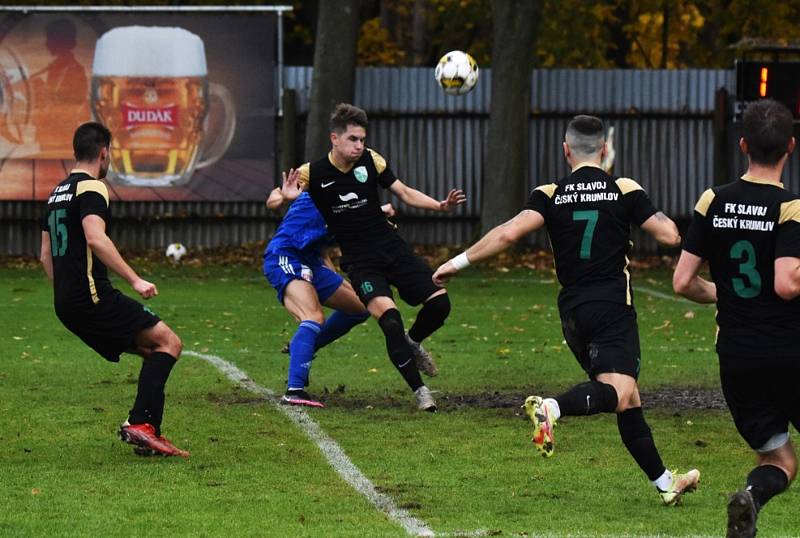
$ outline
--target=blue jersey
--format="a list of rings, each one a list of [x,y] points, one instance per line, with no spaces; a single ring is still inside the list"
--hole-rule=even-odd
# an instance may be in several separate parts
[[[330,243],[327,227],[323,218],[308,193],[303,192],[291,205],[267,247],[265,254],[288,250],[297,251],[300,256],[306,259],[319,258],[321,247]]]

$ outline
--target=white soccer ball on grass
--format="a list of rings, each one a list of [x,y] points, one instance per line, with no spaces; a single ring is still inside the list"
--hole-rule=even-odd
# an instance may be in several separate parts
[[[436,80],[445,92],[451,95],[460,95],[465,94],[472,90],[477,83],[479,75],[479,69],[477,64],[473,58],[466,52],[456,50],[447,53],[441,57],[435,69],[434,75]]]
[[[183,256],[187,254],[187,249],[183,244],[179,243],[173,243],[167,246],[165,254],[170,260],[177,264]]]

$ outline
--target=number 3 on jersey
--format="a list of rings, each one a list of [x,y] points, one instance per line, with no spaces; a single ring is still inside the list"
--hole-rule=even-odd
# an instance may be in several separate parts
[[[756,255],[752,243],[746,240],[740,240],[732,245],[730,252],[730,259],[741,262],[738,267],[739,274],[747,278],[747,282],[741,278],[732,278],[732,284],[735,292],[739,297],[747,299],[756,297],[760,294],[761,288],[761,277],[756,268]]]
[[[67,250],[68,240],[68,229],[66,225],[62,220],[66,218],[67,209],[58,209],[49,213],[48,222],[50,235],[51,247],[51,252],[53,257],[63,256]]]
[[[579,258],[583,260],[589,260],[591,257],[591,251],[593,236],[599,215],[598,210],[573,211],[573,221],[577,221],[586,220],[586,227],[583,234],[580,249]]]

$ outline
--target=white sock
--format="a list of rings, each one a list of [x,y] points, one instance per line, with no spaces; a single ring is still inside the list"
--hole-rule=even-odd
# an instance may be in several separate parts
[[[672,487],[673,481],[673,475],[669,470],[665,470],[663,474],[657,479],[652,482],[658,490],[663,491],[668,491]]]
[[[549,406],[550,411],[553,421],[557,421],[561,415],[560,408],[557,401],[552,398],[547,398],[543,400],[543,404]]]

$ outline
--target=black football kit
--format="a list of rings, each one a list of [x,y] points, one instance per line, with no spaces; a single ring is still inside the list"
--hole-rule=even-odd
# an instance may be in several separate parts
[[[97,215],[108,224],[111,218],[107,188],[104,183],[79,170],[73,170],[71,174],[54,188],[48,199],[45,213],[41,221],[41,230],[49,232],[53,267],[54,303],[56,314],[66,327],[107,360],[117,362],[121,353],[135,348],[135,337],[142,330],[153,326],[160,320],[149,309],[113,288],[108,277],[107,268],[88,246],[82,225],[83,219],[89,215]]]
[[[781,185],[746,175],[738,181],[705,191],[695,206],[692,223],[683,245],[684,250],[707,260],[717,293],[717,348],[723,392],[739,431],[752,448],[759,449],[774,435],[786,432],[790,421],[800,430],[800,394],[796,387],[800,374],[800,360],[795,339],[800,331],[800,299],[785,301],[774,292],[774,260],[783,257],[800,258],[800,198],[783,189]]]
[[[532,191],[525,209],[537,211],[543,216],[554,254],[557,277],[561,285],[558,302],[565,339],[584,370],[593,377],[601,373],[623,373],[638,378],[640,349],[627,255],[631,247],[630,224],[640,225],[657,212],[642,187],[632,179],[612,177],[595,165],[585,164],[575,168],[571,174],[555,183],[541,185]]]
[[[349,170],[343,171],[335,167],[328,155],[301,168],[301,182],[307,182],[307,190],[342,250],[341,264],[362,302],[366,305],[376,296],[392,297],[391,285],[395,286],[404,302],[414,306],[422,303],[440,288],[432,284],[432,271],[400,236],[382,212],[378,188],[387,189],[398,179],[382,156],[368,148]]]

